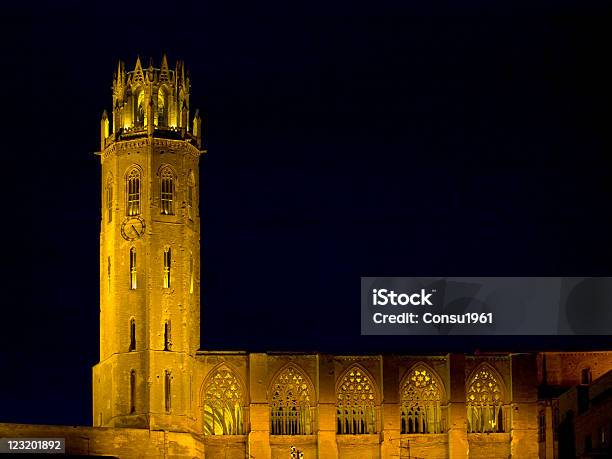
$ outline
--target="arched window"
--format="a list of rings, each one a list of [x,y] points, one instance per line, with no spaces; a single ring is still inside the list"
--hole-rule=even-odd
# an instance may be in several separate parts
[[[294,366],[288,366],[277,376],[273,384],[271,394],[271,434],[276,435],[303,435],[312,433],[311,412],[311,405],[312,396],[309,385],[303,373]]]
[[[440,406],[442,398],[442,391],[440,384],[431,372],[424,365],[419,365],[410,371],[401,388],[400,400],[401,406],[401,433],[405,434],[420,433],[440,433],[444,431]]]
[[[144,96],[145,94],[143,89],[138,90],[134,99],[135,101],[134,125],[135,129],[140,129],[144,127],[145,123],[145,109]]]
[[[468,382],[466,393],[467,410],[468,432],[504,432],[503,405],[503,388],[501,382],[490,367],[483,365],[473,373]]]
[[[192,171],[191,170],[188,176],[187,187],[187,196],[186,203],[188,218],[191,220],[193,220],[195,214],[194,209],[194,199],[195,179]]]
[[[203,398],[203,430],[205,435],[240,435],[244,433],[243,406],[243,392],[242,387],[234,373],[229,369],[225,367],[221,367],[214,371],[207,379],[205,383]]]
[[[167,167],[162,170],[160,175],[161,183],[161,214],[166,215],[173,215],[174,213],[173,202],[174,204],[174,174],[170,168]]]
[[[338,387],[337,394],[337,434],[371,434],[376,433],[375,398],[375,391],[368,375],[360,368],[356,366],[345,373]]]
[[[133,318],[131,319],[130,320],[130,342],[129,351],[135,351],[136,349],[136,332],[135,319]]]
[[[167,247],[164,251],[163,270],[163,288],[170,288],[171,282],[171,248]]]
[[[134,413],[136,410],[135,404],[136,396],[136,373],[133,369],[130,373],[130,413]]]
[[[166,369],[164,376],[164,386],[165,410],[168,414],[171,410],[171,373],[167,370]]]
[[[140,172],[137,168],[133,168],[128,174],[126,178],[127,184],[127,216],[136,216],[140,214]]]
[[[160,88],[158,92],[158,126],[167,126],[168,122],[168,100],[166,91],[164,88]]]
[[[170,320],[166,320],[164,324],[164,349],[165,351],[169,351],[171,347],[171,324]]]
[[[592,379],[591,370],[590,368],[584,368],[582,369],[581,370],[581,383],[582,385],[586,385],[590,384]]]
[[[137,287],[137,275],[136,254],[136,250],[133,246],[130,250],[130,289],[136,289]]]
[[[107,180],[105,192],[106,205],[107,215],[107,222],[110,223],[112,222],[113,200],[113,181],[111,175]]]

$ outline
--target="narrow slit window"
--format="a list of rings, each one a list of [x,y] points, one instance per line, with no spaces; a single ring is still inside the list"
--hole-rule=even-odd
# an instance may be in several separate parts
[[[546,411],[542,410],[539,413],[538,434],[538,442],[540,443],[545,442],[546,438],[546,421],[545,412]]]
[[[136,216],[140,214],[140,173],[138,169],[134,168],[130,172],[127,177],[127,212],[128,216]]]
[[[166,215],[173,215],[174,213],[173,202],[174,204],[174,176],[172,172],[169,168],[165,168],[161,174],[161,214]]]
[[[165,351],[169,351],[171,347],[171,323],[169,320],[164,323],[164,349]]]
[[[189,293],[193,295],[194,287],[194,261],[193,256],[194,255],[190,254],[189,265]]]
[[[188,178],[187,189],[187,212],[189,220],[193,220],[194,216],[194,196],[195,180],[192,172],[191,171]]]
[[[112,183],[112,179],[109,178],[106,188],[106,200],[107,218],[107,222],[110,223],[112,222],[113,192]]]
[[[165,372],[164,383],[165,405],[165,411],[169,413],[171,409],[171,376],[170,372],[166,370]]]
[[[136,373],[133,369],[130,374],[130,413],[134,413],[136,410],[135,404],[136,394]]]
[[[136,332],[135,319],[132,318],[130,321],[130,344],[129,351],[135,351],[136,349]]]
[[[130,250],[130,289],[136,289],[137,287],[137,273],[136,254],[136,250],[133,246]]]
[[[164,252],[164,256],[163,279],[163,288],[170,288],[171,282],[171,249],[167,248]]]
[[[108,257],[107,258],[107,271],[108,287],[108,291],[110,294],[111,284],[111,260],[110,256]]]

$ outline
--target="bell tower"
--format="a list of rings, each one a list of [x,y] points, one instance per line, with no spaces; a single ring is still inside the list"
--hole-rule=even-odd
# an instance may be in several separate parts
[[[100,146],[102,201],[100,236],[100,361],[93,369],[93,425],[191,431],[196,401],[191,400],[191,378],[196,352],[199,348],[200,300],[199,294],[200,256],[199,176],[198,169],[199,157],[202,153],[202,123],[197,110],[191,120],[189,114],[190,81],[180,60],[171,70],[164,54],[160,66],[143,68],[139,57],[133,70],[127,71],[123,62],[119,62],[112,84],[113,111],[110,117],[105,110],[102,116]]]

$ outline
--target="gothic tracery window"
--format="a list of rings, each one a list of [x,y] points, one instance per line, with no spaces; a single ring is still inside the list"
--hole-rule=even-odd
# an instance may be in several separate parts
[[[502,384],[494,374],[492,370],[484,365],[473,374],[468,382],[466,393],[467,410],[468,432],[504,432],[503,397],[503,393]]]
[[[203,419],[204,424],[203,429],[205,435],[240,435],[244,433],[243,406],[243,390],[237,378],[231,370],[225,367],[221,367],[214,371],[205,384],[204,394]]]
[[[272,387],[271,398],[271,434],[276,435],[303,435],[312,433],[311,405],[312,395],[305,376],[295,366],[288,366],[277,376]]]
[[[161,172],[160,176],[161,182],[161,214],[166,215],[174,215],[174,175],[172,171],[169,167],[165,167]]]
[[[338,388],[337,399],[337,434],[369,434],[376,433],[375,394],[373,385],[368,375],[358,367],[354,367],[346,372]]]
[[[135,167],[127,174],[127,216],[136,216],[140,214],[140,171]]]
[[[441,410],[442,390],[438,382],[427,368],[420,365],[411,370],[402,387],[400,396],[401,408],[401,433],[439,433],[443,432]]]

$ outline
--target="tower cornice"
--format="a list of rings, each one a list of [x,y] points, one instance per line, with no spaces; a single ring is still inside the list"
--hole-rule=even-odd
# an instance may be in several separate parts
[[[180,149],[184,151],[185,147],[187,152],[194,157],[198,157],[208,151],[206,150],[201,150],[188,141],[184,140],[167,139],[152,137],[143,137],[132,140],[126,140],[115,142],[113,142],[100,153],[102,163],[107,158],[114,154],[120,155],[139,148],[146,148],[151,146],[167,148],[171,152]]]

